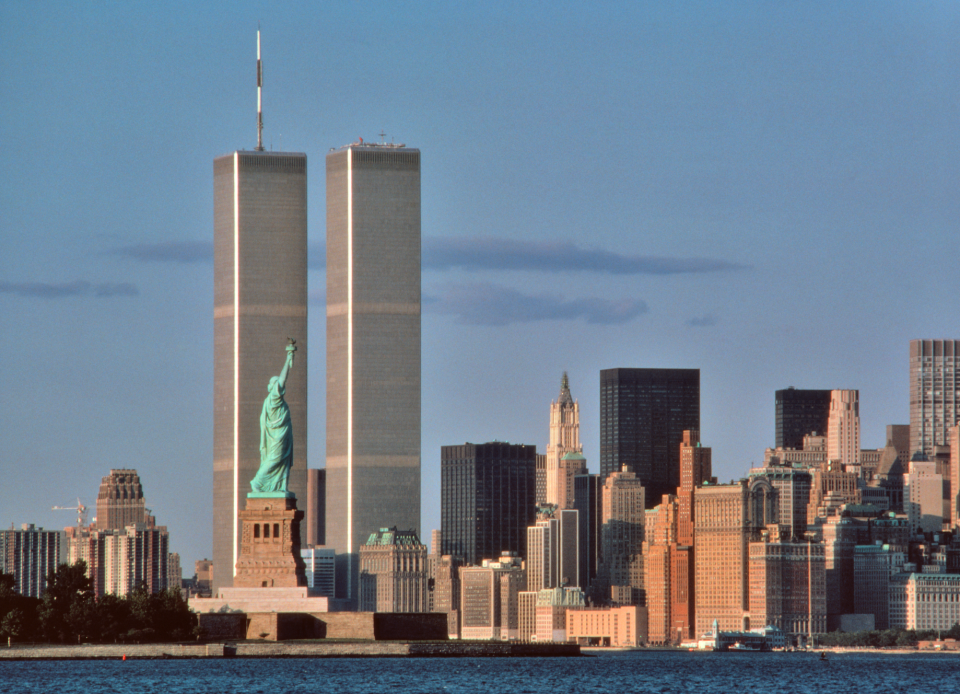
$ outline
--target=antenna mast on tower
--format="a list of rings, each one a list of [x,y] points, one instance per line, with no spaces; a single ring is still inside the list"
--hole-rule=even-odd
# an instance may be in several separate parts
[[[257,41],[257,109],[258,111],[257,116],[258,120],[257,127],[257,144],[256,151],[263,151],[262,134],[263,125],[262,114],[262,67],[261,58],[260,35],[260,30],[258,24]]]

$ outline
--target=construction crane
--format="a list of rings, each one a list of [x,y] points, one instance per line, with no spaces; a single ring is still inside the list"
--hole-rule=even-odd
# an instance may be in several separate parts
[[[77,511],[77,525],[79,529],[86,524],[87,507],[83,505],[79,498],[77,498],[77,505],[73,507],[66,507],[56,506],[52,507],[52,510],[73,510]]]

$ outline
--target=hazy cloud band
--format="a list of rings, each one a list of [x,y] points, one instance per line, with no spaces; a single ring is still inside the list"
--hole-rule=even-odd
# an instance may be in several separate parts
[[[574,320],[581,319],[590,324],[619,324],[624,323],[648,311],[646,303],[641,300],[632,299],[614,300],[590,297],[567,300],[554,295],[527,295],[513,289],[489,283],[443,284],[436,295],[425,295],[423,301],[425,311],[455,315],[458,322],[473,325],[504,326],[513,323],[528,323],[549,320]]]
[[[742,271],[750,266],[718,259],[702,258],[679,258],[655,256],[633,256],[605,250],[582,248],[571,242],[547,242],[521,241],[488,237],[461,238],[447,237],[428,237],[423,239],[422,254],[422,268],[429,270],[461,269],[470,271],[495,270],[553,272],[592,272],[619,275],[649,274],[658,275]],[[189,241],[130,245],[113,250],[114,254],[144,262],[171,262],[180,263],[213,262],[213,243],[203,241]],[[312,241],[308,248],[308,268],[323,271],[326,262],[325,243]]]
[[[25,282],[19,283],[0,281],[0,293],[12,294],[23,297],[29,297],[47,299],[57,299],[78,296],[111,297],[118,296],[135,296],[139,294],[138,288],[133,283],[91,283],[82,279],[67,283],[53,283]]]
[[[703,258],[677,258],[654,256],[634,256],[598,249],[584,249],[571,242],[538,242],[482,237],[468,238],[438,237],[423,240],[423,267],[438,270],[458,268],[469,270],[531,270],[545,272],[568,272],[575,271],[604,273],[617,275],[646,274],[662,275],[671,274],[716,272],[746,269],[748,266],[717,259]]]

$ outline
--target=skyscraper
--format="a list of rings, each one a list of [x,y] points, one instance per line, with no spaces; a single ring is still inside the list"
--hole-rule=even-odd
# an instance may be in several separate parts
[[[483,559],[495,560],[505,552],[513,552],[522,557],[526,555],[527,527],[536,521],[535,488],[535,446],[493,442],[484,444],[466,444],[458,446],[442,446],[441,454],[441,555],[453,555],[469,565],[479,564]]]
[[[563,372],[560,393],[557,400],[551,403],[550,412],[550,432],[546,455],[547,476],[546,481],[546,502],[557,506],[561,509],[573,508],[573,479],[575,475],[584,473],[586,469],[586,461],[582,454],[579,433],[580,426],[579,405],[571,396],[567,373]]]
[[[359,545],[380,528],[394,526],[420,533],[421,331],[421,296],[420,151],[403,145],[371,145],[360,142],[329,153],[326,159],[327,189],[327,280],[326,543],[338,552],[337,597],[356,600]]]
[[[131,524],[144,523],[146,519],[145,501],[141,481],[135,469],[112,469],[109,476],[102,478],[98,494],[96,525],[97,529],[122,529]]]
[[[713,621],[717,620],[722,630],[741,630],[749,628],[749,574],[748,569],[749,543],[759,541],[761,531],[768,525],[778,522],[777,492],[767,480],[756,478],[727,485],[709,485],[696,488],[694,494],[695,544],[695,633],[702,634],[709,630]]]
[[[295,366],[288,375],[285,388],[293,432],[293,460],[288,489],[306,501],[307,359],[307,162],[304,153],[264,152],[262,144],[260,39],[258,31],[258,143],[255,151],[237,151],[214,160],[214,425],[213,530],[214,589],[232,585],[240,544],[239,510],[244,510],[249,483],[259,469],[260,414],[269,379],[281,371],[287,337],[296,340],[299,347]]]
[[[791,388],[775,391],[775,439],[777,448],[803,449],[803,437],[813,432],[822,436],[826,435],[830,409],[831,390],[804,390]]]
[[[630,369],[620,368],[600,371],[600,472],[602,480],[625,467],[636,475],[646,490],[646,500],[650,508],[657,504],[664,494],[674,494],[679,484],[679,449],[684,430],[700,431],[700,373],[698,369]]]
[[[839,461],[844,465],[855,465],[859,464],[860,444],[859,390],[832,390],[830,399],[827,432],[827,454],[828,460]]]
[[[24,596],[37,598],[41,597],[46,588],[46,583],[49,573],[55,570],[61,561],[61,532],[37,528],[32,524],[23,524],[20,529],[0,530],[0,573],[12,574],[14,578],[14,590]]]
[[[919,450],[931,458],[935,454],[934,447],[950,445],[948,430],[960,421],[960,340],[911,340],[909,349],[910,371],[910,439],[911,455]]]
[[[601,583],[609,588],[609,592],[605,597],[617,604],[626,605],[646,604],[643,592],[643,550],[645,511],[645,490],[641,482],[634,473],[624,470],[610,474],[604,483],[603,492],[602,564],[599,570]]]
[[[213,559],[216,567],[214,589],[231,585],[239,550],[238,512],[244,508],[250,481],[259,469],[260,413],[269,380],[281,371],[287,337],[298,340],[297,360],[287,377],[285,399],[290,409],[294,441],[289,490],[306,501],[307,359],[307,232],[306,155],[257,151],[238,151],[214,160],[215,223],[214,402]]]

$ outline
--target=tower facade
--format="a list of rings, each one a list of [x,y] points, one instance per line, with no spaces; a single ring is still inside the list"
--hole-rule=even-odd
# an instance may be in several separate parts
[[[767,480],[757,478],[727,485],[710,485],[696,488],[694,493],[695,598],[695,633],[700,634],[710,630],[715,619],[722,630],[737,631],[749,629],[749,543],[761,540],[761,532],[769,525],[778,521],[777,492]]]
[[[240,550],[239,512],[245,508],[249,483],[260,466],[260,414],[269,379],[281,370],[283,349],[288,337],[298,340],[298,361],[287,377],[285,398],[290,410],[293,433],[293,462],[289,478],[289,490],[306,501],[307,361],[307,165],[305,154],[256,151],[237,151],[214,160],[214,431],[213,532],[214,589],[231,586]]]
[[[144,523],[146,514],[142,485],[136,470],[128,469],[115,469],[110,471],[110,475],[103,478],[98,492],[96,525],[97,529],[122,529],[131,524]]]
[[[802,449],[804,436],[815,432],[821,436],[825,435],[829,419],[831,390],[812,390],[790,388],[775,391],[775,439],[777,448]]]
[[[949,429],[960,422],[960,340],[911,340],[909,349],[910,371],[910,456],[918,450],[931,457],[935,454],[934,447],[949,445]]]
[[[327,155],[327,278],[326,543],[337,551],[339,598],[357,599],[358,550],[371,534],[391,525],[420,533],[421,332],[421,280],[420,151],[402,146],[358,144],[346,146]]]
[[[468,565],[478,565],[483,559],[496,560],[504,551],[526,557],[527,528],[536,522],[535,487],[535,468],[536,448],[530,445],[493,442],[484,444],[466,444],[458,446],[442,446],[441,454],[441,554],[457,557]]]
[[[679,449],[684,430],[700,431],[700,369],[629,369],[621,368],[600,371],[600,474],[603,479],[625,467],[636,475],[646,490],[646,499],[651,508],[656,505],[664,494],[674,494],[680,483],[679,464]]]
[[[844,465],[855,465],[859,464],[860,444],[859,390],[832,390],[831,394],[827,430],[827,459],[833,461],[838,460]]]
[[[610,474],[604,483],[602,505],[603,514],[601,582],[611,590],[606,597],[618,604],[627,605],[644,604],[643,549],[645,514],[645,490],[640,479],[632,472],[624,470]]]
[[[579,404],[571,397],[568,376],[564,371],[562,378],[559,398],[551,403],[549,442],[546,453],[546,503],[555,505],[561,509],[573,508],[573,479],[575,475],[584,473],[586,469],[586,461],[582,454],[579,432],[580,426]]]

